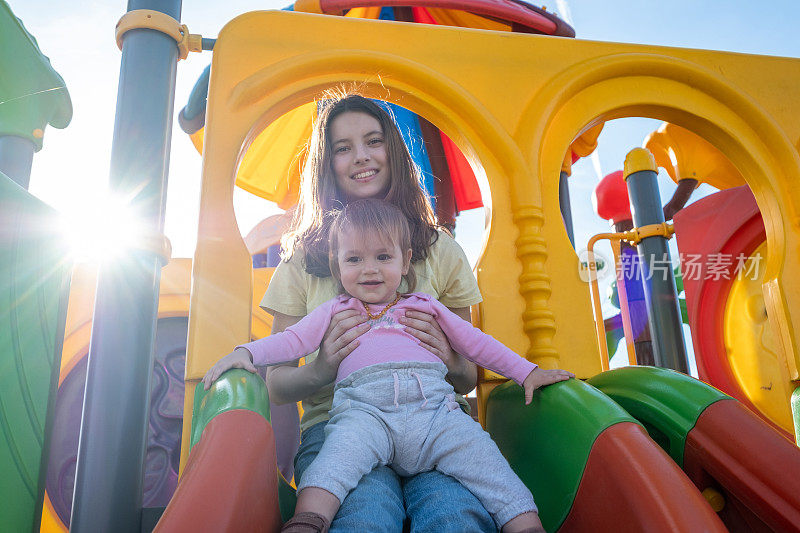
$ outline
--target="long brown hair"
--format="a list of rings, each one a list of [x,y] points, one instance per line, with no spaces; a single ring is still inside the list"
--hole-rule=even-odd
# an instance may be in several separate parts
[[[339,244],[341,235],[345,232],[352,232],[362,238],[368,238],[377,235],[399,247],[403,254],[411,247],[411,234],[407,218],[398,207],[388,202],[376,199],[361,199],[349,202],[342,210],[337,212],[333,218],[330,226],[329,245],[329,263],[331,274],[339,284],[340,292],[345,292],[341,282],[341,277],[338,260]],[[416,277],[414,268],[410,268],[404,276],[407,286],[407,292],[413,292],[416,286]]]
[[[308,273],[320,277],[331,276],[328,257],[329,236],[332,210],[342,208],[347,202],[338,188],[333,170],[333,148],[330,136],[330,128],[334,119],[346,112],[359,112],[374,117],[382,128],[387,152],[390,186],[383,200],[399,208],[405,216],[409,224],[411,236],[412,262],[426,259],[430,248],[437,237],[435,216],[429,202],[420,185],[419,173],[393,119],[385,109],[367,98],[354,94],[341,94],[323,101],[312,134],[307,158],[302,173],[300,195],[291,230],[282,239],[283,256],[286,261],[299,249],[305,254],[305,268]]]

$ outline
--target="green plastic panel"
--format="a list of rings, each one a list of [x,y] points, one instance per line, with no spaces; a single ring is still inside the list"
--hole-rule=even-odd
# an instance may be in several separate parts
[[[295,508],[297,500],[296,491],[286,480],[283,476],[279,474],[278,479],[279,510],[283,521],[286,522],[294,515]]]
[[[686,435],[695,425],[698,418],[707,407],[713,403],[731,397],[694,378],[672,370],[652,367],[638,366],[617,369],[602,373],[586,381],[609,396],[643,425],[654,440],[682,467]]]
[[[63,79],[52,67],[48,58],[42,54],[34,37],[28,33],[21,21],[15,17],[5,0],[0,0],[0,83],[0,136],[11,135],[26,138],[35,144],[38,151],[42,147],[42,135],[34,135],[34,130],[43,130],[49,124],[57,128],[65,128],[72,119],[72,104]]]
[[[205,392],[202,382],[198,383],[195,389],[192,420],[191,443],[191,448],[199,441],[203,431],[208,423],[217,415],[232,410],[243,409],[255,412],[263,416],[266,420],[270,421],[268,392],[263,379],[258,375],[242,369],[233,369],[226,372]]]
[[[636,422],[622,408],[596,389],[579,380],[572,379],[536,391],[532,405],[524,405],[523,389],[511,381],[494,389],[487,400],[486,428],[515,471],[532,492],[539,508],[541,521],[548,531],[555,531],[564,521],[572,507],[591,448],[599,435],[609,427],[621,422]]]
[[[55,212],[0,172],[0,313],[0,473],[0,531],[37,531],[44,491],[49,438],[54,406],[63,338],[71,268],[62,236],[55,230],[58,226]]]

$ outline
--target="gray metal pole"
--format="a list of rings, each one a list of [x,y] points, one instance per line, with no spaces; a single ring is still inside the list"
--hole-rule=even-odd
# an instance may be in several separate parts
[[[648,309],[648,316],[653,343],[655,365],[688,373],[688,366],[683,335],[681,318],[666,236],[651,236],[643,239],[637,246],[641,261],[645,299]],[[642,147],[631,151],[626,157],[624,174],[626,181],[633,214],[634,226],[639,227],[664,223],[664,219],[657,182],[657,167],[651,153]]]
[[[0,171],[21,186],[27,190],[29,185],[33,155],[35,151],[35,144],[28,139],[11,135],[6,136],[0,136]]]
[[[574,238],[573,221],[571,213],[571,207],[568,180],[568,175],[563,169],[560,173],[559,188],[559,204],[562,217],[570,241],[574,248]]]
[[[148,422],[150,383],[161,264],[156,251],[131,250],[123,259],[102,265],[99,271],[87,373],[70,530],[74,532],[140,532],[143,484]],[[163,229],[178,47],[173,39],[156,30],[136,29],[124,35],[114,134],[112,146],[110,180],[112,194],[124,197],[150,233],[162,233]],[[129,0],[128,10],[154,9],[180,19],[181,0]]]

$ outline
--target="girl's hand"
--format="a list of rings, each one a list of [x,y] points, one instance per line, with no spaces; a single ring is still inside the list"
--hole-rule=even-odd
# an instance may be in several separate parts
[[[251,353],[246,349],[241,347],[236,349],[218,361],[205,375],[201,380],[204,385],[204,389],[208,390],[212,384],[226,371],[232,368],[242,368],[253,373],[257,372],[256,367],[253,365]]]
[[[465,394],[474,389],[477,382],[477,366],[453,350],[446,336],[433,316],[427,313],[409,310],[404,317],[399,318],[399,322],[406,326],[405,331],[419,340],[421,345],[440,359],[447,366],[448,372],[446,377],[447,381],[453,385],[455,391],[461,394]],[[467,306],[462,308],[450,308],[454,313],[466,321],[470,320],[470,310]]]
[[[452,348],[449,341],[436,320],[431,314],[419,311],[407,310],[404,317],[400,317],[399,322],[405,326],[405,331],[415,337],[420,341],[420,345],[438,357],[448,367],[448,371],[454,370],[458,371],[463,360]]]
[[[523,383],[523,387],[525,392],[525,405],[530,404],[533,398],[533,394],[535,390],[541,387],[576,377],[573,373],[559,369],[545,370],[537,366],[526,378]]]
[[[335,380],[341,361],[351,353],[359,344],[358,337],[370,329],[367,318],[357,311],[351,309],[338,312],[331,319],[330,324],[321,344],[317,358],[311,363],[319,386],[327,385]]]

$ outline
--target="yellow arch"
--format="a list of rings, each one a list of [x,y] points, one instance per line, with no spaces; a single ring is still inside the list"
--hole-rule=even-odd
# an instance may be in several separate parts
[[[541,176],[556,176],[561,162],[558,156],[579,133],[595,123],[623,117],[642,116],[661,119],[693,131],[711,142],[740,169],[756,198],[765,221],[769,253],[766,267],[765,292],[771,316],[780,332],[785,359],[794,379],[798,379],[795,327],[790,309],[799,309],[795,281],[800,271],[797,261],[786,261],[787,250],[797,250],[800,239],[797,226],[800,193],[789,185],[800,180],[800,159],[789,138],[756,101],[707,68],[673,57],[638,54],[629,54],[591,60],[588,64],[576,65],[554,80],[529,106],[517,138]],[[558,196],[546,200],[544,205],[554,205]],[[552,103],[544,109],[535,104],[542,101]],[[790,280],[788,291],[783,280]]]
[[[522,328],[528,336],[516,342],[519,351],[545,365],[554,366],[559,356],[551,341],[555,328],[554,317],[545,304],[551,292],[549,278],[541,267],[540,256],[547,256],[544,239],[535,235],[543,222],[538,204],[539,192],[527,178],[531,173],[522,159],[517,145],[480,102],[452,81],[426,66],[395,55],[360,51],[338,50],[334,53],[324,51],[290,58],[260,70],[238,83],[230,94],[231,109],[264,113],[254,124],[241,142],[245,147],[272,121],[330,88],[344,83],[357,86],[362,93],[401,105],[430,120],[455,141],[477,169],[485,170],[494,198],[492,213],[511,213],[512,218],[503,221],[501,235],[509,236],[514,224],[525,237],[516,242],[516,255],[522,264],[521,291],[529,307],[520,309]],[[508,321],[506,312],[493,315],[502,319],[493,330],[497,336],[501,326],[513,325],[505,337],[511,343],[514,330],[519,330],[520,324]],[[507,270],[508,259],[490,249],[485,257],[498,258],[498,270]],[[482,262],[481,272],[491,267]],[[503,305],[509,303],[506,294]],[[497,219],[492,215],[492,226]]]
[[[204,180],[200,210],[214,216],[202,217],[194,274],[193,311],[190,321],[195,319],[204,307],[215,316],[220,315],[220,307],[212,292],[214,283],[205,283],[212,272],[227,272],[227,279],[233,278],[232,272],[250,270],[231,210],[234,166],[230,162],[240,160],[249,143],[272,121],[327,89],[345,83],[356,83],[362,93],[392,101],[428,118],[459,144],[469,159],[481,162],[493,191],[501,193],[493,204],[493,219],[498,213],[507,214],[520,196],[508,193],[508,177],[517,177],[518,184],[528,172],[517,146],[505,130],[491,121],[492,114],[457,86],[430,69],[395,56],[365,55],[340,51],[341,57],[323,53],[306,55],[261,69],[235,84],[225,83],[226,77],[217,66],[216,59],[226,50],[221,45],[216,52],[211,82],[212,92],[219,85],[227,85],[229,98],[210,101],[208,109],[204,176],[215,176]],[[187,366],[187,378],[199,378],[224,350],[247,334],[243,328],[231,328],[223,340],[214,326],[190,333],[191,366]],[[226,299],[239,309],[238,301],[249,301],[250,288],[243,283],[235,282],[227,287]],[[220,257],[235,258],[236,266],[223,266]],[[524,339],[516,342],[518,351],[527,352]],[[515,263],[513,256],[498,261],[504,264]],[[224,121],[225,128],[214,128],[217,120]],[[208,272],[197,267],[208,266]],[[244,323],[244,315],[236,321]]]

